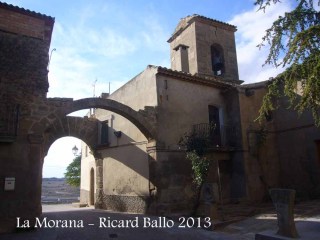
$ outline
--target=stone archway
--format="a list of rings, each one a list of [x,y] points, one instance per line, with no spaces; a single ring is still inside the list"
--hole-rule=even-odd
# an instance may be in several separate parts
[[[130,107],[114,100],[99,98],[86,98],[73,101],[73,99],[67,98],[58,99],[54,98],[38,102],[39,107],[33,110],[33,114],[39,117],[30,125],[28,137],[30,141],[35,141],[38,143],[44,143],[44,154],[45,156],[51,144],[58,138],[66,136],[74,136],[84,141],[93,149],[97,144],[96,140],[97,132],[97,119],[66,116],[71,113],[80,110],[92,108],[99,108],[111,111],[124,117],[134,124],[143,134],[147,138],[148,142],[152,142],[156,141],[156,108],[146,106],[143,110],[136,111]]]
[[[96,98],[85,98],[71,102],[66,106],[62,110],[61,114],[65,116],[66,115],[73,112],[84,109],[95,108],[99,108],[111,111],[120,115],[124,117],[134,124],[145,136],[148,140],[152,140],[156,138],[156,130],[154,125],[152,119],[148,118],[148,114],[141,114],[146,111],[142,110],[136,111],[130,107],[121,103],[110,99]]]
[[[149,141],[153,141],[157,139],[156,124],[156,108],[147,106],[143,109],[137,111],[126,105],[113,100],[100,98],[86,98],[73,101],[73,99],[69,98],[55,98],[39,101],[37,108],[32,110],[32,114],[36,116],[29,126],[27,130],[30,139],[35,139],[40,143],[43,139],[45,133],[52,131],[57,132],[58,135],[61,132],[69,137],[70,127],[70,123],[68,126],[68,121],[71,117],[66,115],[79,110],[94,108],[99,108],[111,111],[120,115],[127,119],[135,125],[144,135]]]
[[[49,148],[54,141],[62,137],[71,136],[78,138],[86,142],[93,152],[97,165],[96,174],[96,203],[98,207],[101,205],[101,200],[103,196],[103,177],[102,160],[99,156],[99,152],[95,148],[97,141],[97,130],[98,120],[87,118],[81,118],[66,116],[70,113],[78,110],[92,108],[100,108],[114,112],[126,118],[136,126],[144,135],[149,143],[155,143],[156,137],[156,125],[155,108],[149,107],[137,111],[121,103],[107,99],[94,98],[82,99],[74,101],[69,98],[37,98],[32,102],[25,102],[22,107],[23,115],[20,120],[20,130],[16,141],[7,147],[9,151],[13,152],[20,148],[19,153],[14,156],[5,155],[5,158],[14,160],[15,165],[6,165],[6,168],[13,172],[12,176],[16,176],[17,190],[13,198],[9,199],[4,196],[0,210],[0,222],[4,227],[4,229],[13,229],[17,215],[27,219],[33,220],[41,215],[41,193],[42,171],[43,160],[46,155]],[[150,174],[149,181],[153,183],[154,172],[151,168],[151,164],[149,163]],[[5,215],[8,220],[2,221]],[[30,179],[30,181],[22,181],[26,178]],[[24,168],[20,168],[23,163]]]
[[[82,109],[97,108],[114,112],[126,118],[137,127],[146,138],[148,142],[146,155],[148,156],[149,161],[147,161],[148,169],[149,190],[150,194],[148,198],[156,194],[154,166],[154,159],[150,155],[149,148],[154,149],[156,146],[155,135],[156,137],[156,119],[155,114],[156,112],[154,107],[146,107],[142,110],[136,111],[129,107],[123,104],[113,100],[97,98],[87,98],[74,101],[70,99],[64,99],[63,104],[53,113],[56,119],[52,120],[52,115],[44,117],[41,121],[42,125],[40,128],[45,126],[44,133],[45,146],[44,147],[45,152],[55,140],[63,136],[71,136],[76,137],[84,141],[90,148],[96,161],[95,176],[95,207],[99,208],[103,208],[104,204],[103,179],[103,160],[100,151],[101,147],[98,141],[98,126],[100,122],[98,119],[87,117],[82,118],[78,117],[67,116],[68,114]],[[90,202],[90,198],[92,191],[89,191],[86,199]],[[35,129],[40,129],[38,124],[34,125]],[[55,107],[58,99],[54,99]],[[149,199],[146,200],[147,206],[150,202]],[[91,184],[88,185],[88,191],[90,188]],[[91,178],[89,173],[88,177]],[[138,169],[132,169],[135,171]]]
[[[44,154],[46,155],[52,143],[58,139],[62,137],[70,136],[75,137],[83,141],[89,146],[92,151],[96,145],[97,139],[96,137],[98,133],[98,120],[94,119],[83,118],[79,117],[66,116],[60,119],[57,119],[50,125],[45,129],[44,134]]]

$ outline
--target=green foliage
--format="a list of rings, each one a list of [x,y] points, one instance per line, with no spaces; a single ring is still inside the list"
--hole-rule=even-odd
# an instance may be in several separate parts
[[[184,137],[182,137],[179,141],[178,145],[185,148],[187,152],[194,151],[195,151],[197,155],[202,156],[210,145],[210,136],[206,135],[214,131],[214,130],[216,126],[212,121],[208,126],[209,128],[204,130],[204,132],[201,132],[201,130],[197,132],[194,130],[189,133],[185,133]]]
[[[289,98],[290,106],[291,107],[301,113],[309,108],[312,112],[316,125],[320,127],[320,36],[320,12],[315,9],[313,0],[296,0],[296,5],[293,10],[278,18],[266,32],[259,47],[264,47],[266,42],[270,46],[269,55],[264,63],[278,67],[287,67],[285,71],[277,76],[271,83],[268,88],[268,92],[263,99],[263,104],[260,110],[260,120],[269,110],[274,110],[279,106],[277,101],[281,96],[285,96]],[[260,10],[265,11],[269,5],[280,3],[280,0],[256,0],[255,5],[258,5]],[[320,0],[317,3],[320,5]]]
[[[210,164],[210,162],[204,155],[208,148],[210,144],[209,137],[202,133],[198,133],[194,131],[190,132],[192,133],[187,134],[182,138],[180,140],[178,144],[181,146],[186,148],[187,153],[186,158],[191,161],[192,168],[193,172],[193,181],[197,187],[197,188],[201,188],[202,185],[206,179]],[[216,124],[210,124],[208,131],[210,132],[214,130]]]
[[[201,157],[197,154],[195,150],[188,152],[186,158],[191,161],[193,173],[193,180],[197,187],[200,188],[204,182],[207,176],[208,170],[209,170],[210,162],[207,158],[203,157]]]
[[[200,204],[201,189],[207,177],[210,165],[210,161],[204,156],[210,145],[209,137],[210,133],[214,131],[216,125],[214,123],[210,123],[208,129],[197,131],[194,129],[191,133],[185,134],[185,136],[180,139],[178,145],[185,148],[187,153],[185,158],[190,161],[192,166],[193,176],[193,182],[195,185],[195,204],[193,208],[193,215],[195,215]]]
[[[65,175],[66,181],[69,185],[73,186],[78,187],[80,186],[81,168],[81,155],[77,156],[73,159],[73,160],[68,166],[64,175]]]
[[[188,152],[190,152],[194,151],[198,156],[202,156],[204,153],[208,145],[208,141],[206,138],[202,138],[195,135],[197,134],[191,133],[190,135],[186,134],[185,135],[183,138],[181,138],[178,144],[178,145],[183,147],[187,149],[185,150]]]

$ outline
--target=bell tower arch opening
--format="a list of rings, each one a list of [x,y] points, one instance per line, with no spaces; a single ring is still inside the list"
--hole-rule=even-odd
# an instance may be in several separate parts
[[[211,45],[211,55],[212,69],[214,76],[223,76],[225,69],[224,59],[223,48],[218,44],[215,44]]]

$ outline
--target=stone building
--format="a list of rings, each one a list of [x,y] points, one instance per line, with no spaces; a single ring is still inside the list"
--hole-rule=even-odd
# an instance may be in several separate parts
[[[38,140],[38,136],[33,134],[30,129],[35,120],[34,113],[44,109],[37,109],[37,103],[45,100],[49,85],[47,68],[48,60],[48,56],[54,19],[47,16],[11,6],[0,2],[0,112],[0,216],[0,233],[6,231],[11,228],[15,217],[21,215],[23,218],[27,216],[31,218],[41,214],[41,201],[40,197],[41,189],[42,163],[44,156],[37,144]],[[26,211],[29,207],[32,211]],[[32,198],[36,195],[36,199]]]
[[[65,111],[74,100],[66,98],[46,98],[49,86],[48,77],[49,50],[54,22],[54,18],[28,10],[0,2],[0,137],[0,233],[13,230],[16,225],[16,218],[27,219],[32,223],[41,215],[41,190],[43,161],[51,144],[60,137],[73,136],[83,139],[89,144],[96,138],[88,136],[96,131],[97,123],[91,120],[68,117]],[[74,111],[70,109],[66,111]]]
[[[221,165],[229,166],[228,161],[239,161],[238,172],[234,172],[233,179],[226,176],[228,172],[222,174],[226,179],[223,193],[226,198],[230,197],[232,187],[236,190],[232,192],[236,198],[245,196],[245,180],[242,154],[234,148],[241,146],[239,108],[236,98],[236,94],[233,90],[235,85],[241,83],[238,78],[236,51],[234,35],[236,28],[230,25],[200,16],[194,15],[181,20],[170,40],[172,69],[168,69],[155,66],[149,66],[140,74],[109,96],[102,96],[125,104],[136,110],[144,109],[142,113],[151,116],[156,128],[157,141],[153,147],[149,145],[145,136],[129,121],[113,112],[97,109],[94,114],[96,118],[103,122],[100,138],[101,143],[99,147],[102,159],[103,183],[103,207],[110,209],[140,212],[146,212],[150,206],[150,197],[155,195],[156,199],[151,204],[164,211],[179,211],[191,208],[193,192],[191,175],[191,167],[185,159],[185,150],[180,148],[178,144],[181,137],[193,128],[198,131],[207,130],[210,122],[216,122],[217,128],[213,151],[217,158],[221,159]],[[82,163],[81,202],[94,203],[94,177],[96,162],[95,158],[88,153],[88,147],[84,145]],[[217,193],[218,186],[216,180],[213,186]],[[150,165],[154,161],[156,166]],[[215,64],[215,58],[219,58]]]
[[[150,66],[111,95],[104,94],[100,97],[76,100],[68,98],[47,98],[49,51],[54,18],[0,2],[0,204],[0,233],[15,229],[17,216],[32,223],[41,213],[41,190],[43,161],[53,141],[65,136],[73,136],[83,140],[82,163],[81,202],[93,204],[97,207],[121,211],[144,212],[159,214],[169,214],[173,212],[189,212],[192,206],[193,189],[190,164],[185,157],[185,150],[178,145],[182,136],[191,131],[198,136],[207,138],[211,144],[207,155],[212,163],[207,182],[215,202],[244,200],[259,201],[267,197],[267,189],[273,187],[288,187],[296,189],[299,197],[304,198],[316,197],[319,191],[319,173],[320,131],[314,125],[311,115],[307,111],[299,119],[295,112],[283,107],[269,114],[261,124],[255,121],[262,98],[265,93],[268,82],[244,85],[238,78],[236,51],[234,35],[237,27],[195,14],[182,19],[169,40],[171,51],[171,69],[155,66]],[[82,118],[66,116],[70,113],[82,109],[92,109],[90,117]]]
[[[267,89],[268,81],[252,84],[242,84],[238,76],[237,58],[234,34],[236,30],[235,26],[197,15],[182,18],[169,40],[171,56],[171,69],[151,65],[115,92],[109,96],[105,94],[101,97],[118,101],[136,110],[141,110],[151,117],[156,127],[157,142],[152,148],[144,135],[127,119],[112,112],[99,109],[95,110],[94,116],[104,123],[100,126],[99,145],[102,162],[100,167],[103,174],[103,190],[99,201],[103,208],[122,211],[146,212],[153,203],[159,212],[169,212],[188,210],[192,208],[192,198],[193,194],[190,163],[185,159],[185,150],[178,145],[179,141],[186,133],[191,132],[202,135],[210,139],[211,143],[207,156],[211,161],[211,168],[207,181],[216,202],[226,202],[243,200],[258,201],[268,199],[268,189],[274,187],[296,188],[298,198],[314,197],[319,194],[319,147],[320,131],[314,125],[311,114],[307,112],[300,117],[293,111],[287,110],[284,98],[282,107],[268,116],[260,123],[256,121],[263,97]],[[88,146],[83,145],[81,196],[81,202],[95,204],[95,175],[97,162],[93,156],[88,153]],[[212,132],[209,127],[211,122],[216,123],[216,129]],[[294,150],[287,152],[293,144],[297,146]],[[150,165],[154,161],[157,167]],[[154,201],[149,200],[156,195]]]

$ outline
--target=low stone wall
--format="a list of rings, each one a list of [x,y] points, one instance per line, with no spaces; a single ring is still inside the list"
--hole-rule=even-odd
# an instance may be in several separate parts
[[[104,195],[103,198],[103,208],[110,210],[122,212],[144,213],[146,213],[148,204],[148,197],[144,196],[133,196],[113,195]]]

